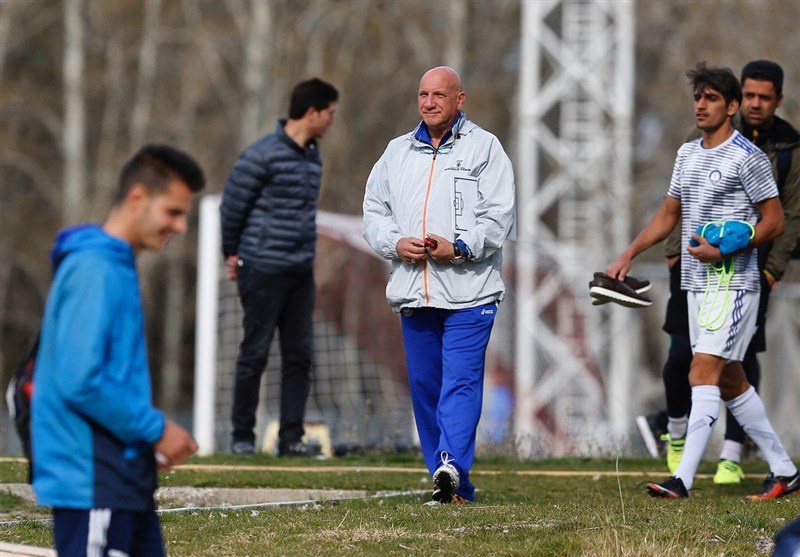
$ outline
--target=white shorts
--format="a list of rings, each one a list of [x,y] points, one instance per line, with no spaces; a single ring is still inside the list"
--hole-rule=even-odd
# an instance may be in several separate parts
[[[756,330],[757,314],[760,296],[758,292],[739,290],[732,290],[727,293],[719,292],[716,296],[712,293],[707,294],[700,292],[687,292],[690,337],[692,352],[714,355],[729,361],[741,361]]]

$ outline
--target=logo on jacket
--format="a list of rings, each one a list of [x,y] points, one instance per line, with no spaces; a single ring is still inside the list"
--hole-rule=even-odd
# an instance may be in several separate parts
[[[462,167],[463,159],[456,161],[456,165],[444,169],[447,171],[459,171],[470,172],[471,170],[470,168]]]
[[[709,177],[709,181],[713,184],[719,184],[722,179],[722,175],[720,171],[718,170],[714,170],[710,172]]]

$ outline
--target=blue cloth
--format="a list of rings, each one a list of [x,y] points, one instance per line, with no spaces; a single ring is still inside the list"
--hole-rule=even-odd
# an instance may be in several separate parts
[[[753,227],[747,222],[733,220],[720,223],[713,222],[698,226],[696,231],[697,235],[705,238],[709,244],[719,248],[722,255],[726,257],[734,253],[747,247],[754,233]],[[699,244],[693,237],[690,241],[690,246],[697,247]]]
[[[474,460],[476,433],[482,405],[486,348],[498,309],[497,303],[493,302],[477,307],[459,310],[431,308],[417,308],[409,315],[402,315],[402,325],[412,404],[424,459],[431,475],[440,466],[442,451],[454,459],[453,465],[459,470],[460,482],[456,494],[473,502],[475,489],[468,477]]]
[[[81,510],[57,508],[53,510],[55,546],[59,557],[85,557],[89,555],[108,555],[111,551],[116,550],[116,555],[125,555],[129,557],[161,557],[165,555],[159,521],[154,509],[145,512],[113,511],[106,509]]]
[[[773,557],[796,557],[800,552],[800,515],[792,521],[774,535],[775,544]]]
[[[164,415],[152,406],[150,375],[144,335],[144,322],[134,252],[129,244],[106,233],[98,226],[83,226],[62,231],[56,240],[52,256],[57,266],[46,306],[34,377],[32,406],[33,485],[40,505],[77,509],[106,508],[142,511],[154,508],[153,494],[157,480],[153,444],[161,437],[164,427]]]

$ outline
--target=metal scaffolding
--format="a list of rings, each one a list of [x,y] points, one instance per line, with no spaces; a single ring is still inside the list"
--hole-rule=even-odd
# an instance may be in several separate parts
[[[631,151],[633,95],[634,8],[632,1],[523,1],[519,108],[520,116],[516,160],[518,191],[518,232],[516,256],[516,392],[515,427],[522,454],[541,447],[551,454],[587,453],[598,440],[623,436],[630,416],[630,388],[634,356],[630,346],[636,343],[636,332],[623,308],[591,306],[587,286],[594,270],[601,270],[630,241]]]

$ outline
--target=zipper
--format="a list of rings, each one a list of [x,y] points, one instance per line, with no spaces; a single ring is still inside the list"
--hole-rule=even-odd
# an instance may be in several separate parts
[[[434,151],[432,159],[427,185],[424,205],[423,208],[422,231],[422,236],[423,242],[427,235],[427,215],[428,203],[430,195],[437,154]],[[428,262],[427,257],[423,260],[423,287],[425,299],[425,305],[429,307],[430,303],[428,288]]]

